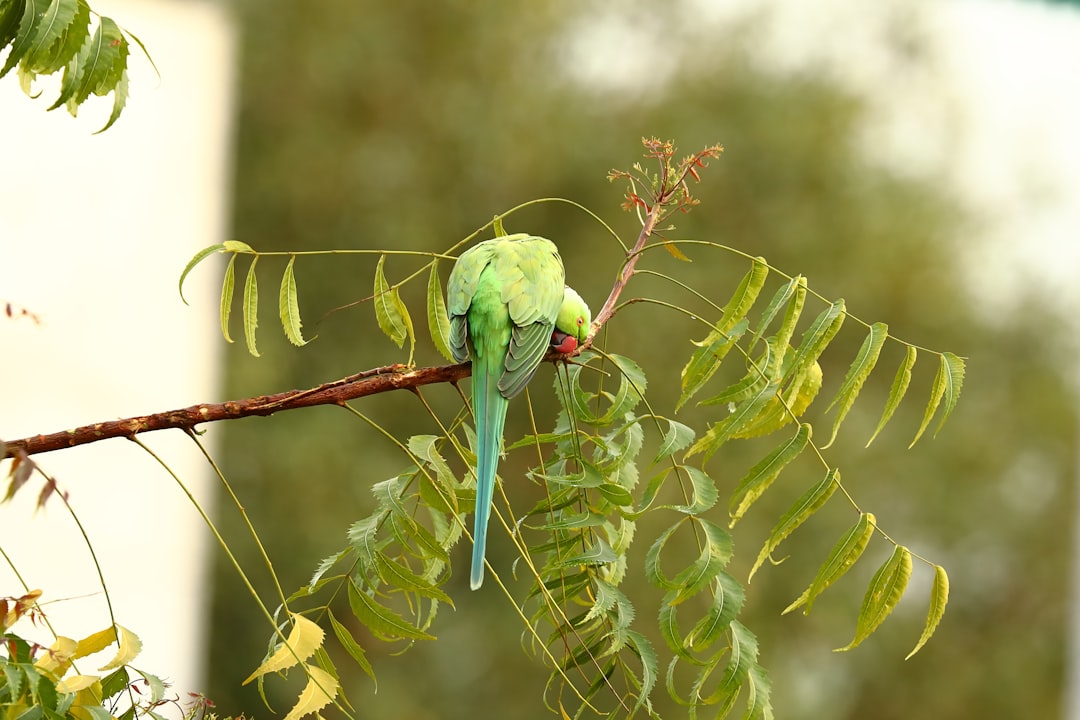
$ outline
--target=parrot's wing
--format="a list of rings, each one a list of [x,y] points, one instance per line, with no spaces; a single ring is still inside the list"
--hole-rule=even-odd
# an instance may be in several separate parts
[[[494,260],[502,282],[503,300],[507,305],[513,326],[503,375],[499,382],[499,388],[504,397],[511,398],[520,392],[531,378],[548,349],[554,324],[559,312],[564,293],[565,271],[556,246],[550,241],[536,236],[505,245]]]
[[[481,274],[496,254],[499,240],[488,240],[477,244],[461,255],[457,260],[451,272],[447,287],[447,309],[450,322],[449,343],[455,362],[464,362],[469,359],[467,315],[477,288]]]

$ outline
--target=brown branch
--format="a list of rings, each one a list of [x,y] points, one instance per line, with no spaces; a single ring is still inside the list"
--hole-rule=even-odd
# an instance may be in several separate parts
[[[470,375],[472,368],[467,364],[410,369],[403,365],[393,365],[373,369],[317,387],[212,404],[200,404],[181,409],[93,424],[72,429],[5,442],[5,457],[14,457],[19,450],[29,455],[61,449],[117,437],[131,437],[140,433],[165,429],[192,429],[203,423],[253,416],[267,416],[280,411],[320,405],[341,404],[354,399],[397,389],[412,389],[434,383],[455,382]]]

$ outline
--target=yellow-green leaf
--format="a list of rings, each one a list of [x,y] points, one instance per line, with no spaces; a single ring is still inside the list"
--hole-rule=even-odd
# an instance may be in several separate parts
[[[698,347],[692,353],[687,363],[681,371],[681,393],[676,406],[677,410],[699,390],[713,375],[720,366],[725,357],[749,326],[745,318],[727,331],[715,329],[701,341],[692,341]]]
[[[128,664],[141,652],[142,646],[141,641],[134,633],[118,624],[115,626],[118,645],[117,653],[111,661],[98,670],[104,672],[115,669]]]
[[[784,390],[783,403],[779,395],[772,397],[758,414],[731,436],[734,438],[750,438],[770,434],[782,428],[802,415],[816,397],[822,385],[822,369],[816,360],[799,377],[796,382]]]
[[[259,677],[266,674],[280,671],[304,662],[313,655],[318,648],[322,645],[325,633],[317,624],[303,616],[292,612],[293,626],[284,644],[280,645],[271,656],[258,667],[242,684],[246,684]]]
[[[283,274],[279,292],[279,314],[285,334],[291,343],[296,346],[306,345],[307,341],[302,337],[301,325],[294,271],[295,255],[291,257]]]
[[[258,323],[257,317],[258,307],[258,295],[257,280],[255,270],[259,255],[253,257],[246,276],[244,292],[243,309],[245,337],[248,350],[255,358],[260,356],[256,346],[256,330]]]
[[[944,395],[945,405],[942,416],[935,430],[935,438],[950,415],[958,402],[962,387],[965,373],[965,364],[963,359],[950,352],[944,352],[941,357],[941,369],[944,375],[945,391]]]
[[[927,404],[922,421],[916,434],[910,445],[909,449],[915,445],[923,434],[936,412],[946,392],[947,388],[953,381],[950,365],[944,354],[940,356],[939,366],[932,385],[930,397]],[[962,379],[962,367],[961,369],[961,381]]]
[[[785,614],[805,604],[804,614],[809,613],[815,598],[848,571],[862,555],[875,529],[876,520],[873,514],[863,512],[859,519],[840,539],[834,546],[809,587],[781,613]]]
[[[399,348],[403,347],[404,342],[409,335],[408,326],[412,323],[407,322],[402,312],[404,306],[398,295],[396,286],[392,290],[388,284],[383,270],[386,256],[382,254],[377,264],[374,285],[374,301],[377,323],[382,330]]]
[[[909,344],[906,351],[905,359],[899,367],[895,377],[881,417],[878,424],[866,445],[868,447],[873,441],[891,418],[905,394],[910,383],[912,370],[917,358],[917,349]]]
[[[774,527],[756,559],[748,576],[748,582],[782,542],[824,505],[831,497],[839,485],[840,477],[838,469],[831,469],[824,479],[804,493],[788,510]]]
[[[855,648],[878,628],[898,604],[904,593],[911,575],[912,565],[911,553],[906,547],[898,545],[888,560],[880,567],[871,580],[860,609],[855,636],[849,644],[836,651],[845,651]]]
[[[286,716],[284,720],[297,720],[309,714],[315,713],[327,705],[333,702],[337,695],[340,686],[338,680],[325,670],[313,665],[305,665],[305,669],[309,676],[307,684],[301,693],[296,704]]]
[[[188,304],[183,295],[183,288],[184,280],[194,267],[207,257],[215,253],[226,251],[226,244],[215,244],[201,250],[195,254],[185,267],[179,279],[178,288],[181,299],[186,304]]]
[[[752,352],[757,342],[764,339],[766,331],[779,312],[780,308],[784,307],[795,295],[795,291],[801,280],[805,290],[805,279],[800,276],[796,276],[778,289],[762,314],[759,320],[756,331],[750,344],[747,348],[747,353]]]
[[[65,674],[77,652],[77,642],[73,639],[59,635],[51,646],[43,652],[34,664],[38,668],[59,677]]]
[[[800,381],[800,375],[808,370],[818,358],[833,338],[839,331],[846,317],[845,302],[840,298],[819,314],[812,324],[805,332],[788,371],[787,382],[794,384]]]
[[[828,448],[834,441],[840,426],[875,366],[888,333],[887,324],[878,322],[872,325],[866,338],[851,365],[836,395],[826,409],[826,413],[834,407],[838,405],[838,412],[833,424],[830,439],[821,449]]]
[[[453,361],[453,356],[449,344],[449,321],[442,289],[441,281],[438,271],[438,259],[432,261],[427,290],[427,317],[430,333],[433,343],[440,354],[448,360]]]
[[[766,260],[761,257],[755,257],[752,262],[752,267],[743,278],[732,297],[722,311],[722,318],[718,327],[722,334],[732,329],[739,322],[744,319],[752,307],[765,283],[769,268]]]
[[[811,426],[807,423],[802,423],[794,436],[771,452],[751,469],[741,481],[732,495],[729,504],[731,519],[729,527],[733,527],[752,505],[772,484],[786,465],[796,458],[805,449],[811,434]]]
[[[760,389],[754,396],[745,400],[737,406],[727,418],[712,425],[708,431],[692,445],[686,454],[686,458],[703,451],[706,460],[721,447],[724,443],[752,421],[775,395],[778,388],[775,383],[771,383]]]
[[[944,614],[949,594],[949,581],[945,569],[939,565],[934,565],[935,576],[931,593],[930,604],[926,623],[922,634],[916,645],[904,660],[909,659],[920,650],[933,635]]]
[[[231,240],[226,240],[223,244],[225,250],[234,253],[239,253],[254,254],[255,252],[251,246],[241,241]]]
[[[113,627],[109,627],[92,634],[78,641],[78,646],[74,658],[78,659],[102,650],[111,644],[116,641],[116,632]]]
[[[234,293],[235,279],[235,268],[236,254],[233,254],[230,258],[225,271],[222,286],[220,302],[220,322],[223,335],[225,340],[230,343],[234,342],[229,333],[229,324]]]
[[[65,678],[55,686],[58,693],[77,693],[91,687],[96,683],[100,683],[100,677],[91,675],[73,675]]]

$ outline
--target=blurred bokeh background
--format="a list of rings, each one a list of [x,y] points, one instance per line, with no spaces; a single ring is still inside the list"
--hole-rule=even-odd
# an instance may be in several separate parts
[[[904,662],[922,627],[928,578],[918,574],[895,616],[854,653],[831,653],[849,640],[869,571],[837,586],[808,616],[778,614],[805,586],[850,518],[835,507],[788,541],[789,562],[756,575],[741,619],[760,637],[761,663],[771,671],[777,717],[792,719],[1080,717],[1071,653],[1078,435],[1076,272],[1080,264],[1080,9],[1076,4],[1016,0],[742,1],[472,3],[345,0],[238,0],[227,5],[238,35],[232,237],[264,250],[355,248],[443,250],[507,208],[538,197],[561,196],[588,206],[630,239],[637,229],[606,173],[638,159],[642,135],[676,139],[683,155],[717,141],[727,148],[696,189],[702,206],[679,220],[672,237],[713,240],[763,257],[829,298],[845,297],[850,312],[916,344],[969,357],[963,400],[939,437],[907,450],[934,369],[921,363],[909,399],[884,435],[864,451],[898,359],[895,348],[883,354],[876,385],[864,391],[830,455],[854,495],[897,540],[948,568],[953,583],[948,614],[928,648]],[[264,541],[287,591],[305,583],[320,559],[343,545],[346,528],[371,508],[370,486],[399,472],[403,459],[375,432],[333,407],[231,423],[216,432],[223,467]],[[433,630],[440,638],[398,655],[369,647],[379,687],[350,667],[343,681],[362,718],[542,718],[543,668],[520,649],[520,620],[494,591],[470,593],[461,571],[448,587],[459,607],[441,613]],[[258,360],[236,345],[225,350],[223,399],[307,387],[404,358],[377,331],[367,304],[325,315],[370,294],[374,259],[298,261],[296,273],[310,346],[296,350],[264,320]],[[266,647],[267,628],[228,563],[214,551],[204,689],[222,714],[269,715],[253,687],[240,687]],[[513,216],[507,227],[556,239],[573,285],[597,308],[606,296],[621,259],[616,245],[590,218],[566,205],[545,203]],[[671,409],[693,325],[671,315],[637,307],[618,316],[606,349],[634,356],[649,373],[653,406]],[[773,519],[816,477],[793,474],[738,526],[736,574],[742,580]],[[657,262],[723,302],[746,265],[732,256],[690,253],[696,263]],[[411,398],[390,395],[362,400],[362,409],[400,437],[433,430]],[[838,382],[863,336],[848,327],[825,359],[826,393]],[[236,515],[223,508],[219,519],[245,568],[263,564]],[[734,484],[756,452],[735,449],[710,463],[713,476]],[[499,533],[489,544],[489,559],[509,569],[512,550]],[[449,387],[429,393],[434,406],[448,410],[460,401]],[[527,432],[527,416],[510,412],[508,438]],[[539,422],[550,424],[554,405],[534,392]],[[654,694],[662,715],[680,717],[661,688]],[[398,279],[416,267],[394,260],[387,271]],[[292,703],[267,686],[278,713]],[[439,362],[432,350],[420,347],[418,362]],[[662,289],[642,282],[635,295]],[[705,417],[689,409],[684,423]]]

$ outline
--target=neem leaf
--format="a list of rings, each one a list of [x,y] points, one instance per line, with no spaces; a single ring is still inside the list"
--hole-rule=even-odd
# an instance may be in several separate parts
[[[453,356],[449,344],[449,320],[445,304],[440,277],[438,271],[438,259],[433,260],[428,282],[427,293],[427,317],[430,333],[433,343],[440,354],[448,360],[453,361]]]
[[[911,379],[911,372],[917,358],[917,351],[914,346],[908,345],[906,351],[906,355],[896,374],[881,417],[876,428],[867,443],[867,447],[871,444],[890,419],[899,405],[907,390]]]
[[[871,580],[860,609],[855,636],[849,644],[836,651],[846,651],[854,648],[873,633],[894,609],[902,597],[909,581],[912,568],[912,559],[910,551],[905,546],[897,545],[889,559],[880,567]]]
[[[183,295],[183,283],[190,271],[199,263],[207,257],[215,253],[226,251],[226,244],[216,244],[205,248],[196,253],[184,268],[180,277],[178,286],[180,297],[185,304],[189,304]]]
[[[932,636],[944,614],[949,594],[949,581],[945,569],[939,565],[934,565],[935,576],[931,595],[929,611],[923,632],[917,644],[905,658],[909,659],[921,649]]]
[[[255,255],[252,259],[251,265],[249,266],[245,282],[243,308],[245,338],[248,350],[255,358],[260,356],[256,346],[256,330],[258,323],[257,317],[258,307],[258,296],[257,279],[255,271],[259,256]]]
[[[300,315],[298,305],[297,292],[293,269],[295,261],[295,254],[290,259],[283,274],[279,292],[279,314],[286,336],[293,345],[300,346],[304,345],[308,342],[302,336]]]
[[[278,672],[302,663],[312,656],[322,645],[326,633],[317,624],[303,616],[296,613],[290,613],[294,624],[285,642],[241,684],[246,684],[268,673]]]
[[[232,254],[228,263],[224,274],[220,300],[220,323],[222,332],[225,340],[230,343],[234,342],[229,333],[229,323],[231,315],[231,308],[234,296],[235,276],[235,266],[236,254]]]
[[[373,297],[378,325],[382,330],[399,348],[403,347],[404,341],[409,335],[407,322],[402,312],[404,306],[398,297],[396,287],[391,289],[385,277],[383,270],[386,256],[382,254],[377,264],[374,285],[374,293]]]

